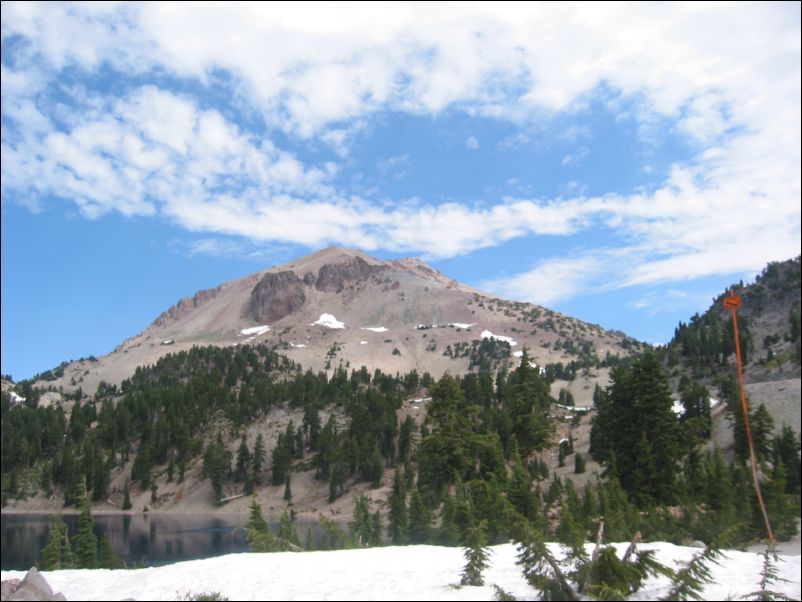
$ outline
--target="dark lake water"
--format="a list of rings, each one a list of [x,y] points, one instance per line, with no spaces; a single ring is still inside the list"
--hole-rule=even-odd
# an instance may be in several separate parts
[[[164,565],[179,561],[249,551],[243,527],[247,521],[247,516],[137,514],[126,515],[116,514],[93,514],[98,541],[107,532],[112,548],[130,566],[134,563],[144,561],[150,566]],[[40,550],[47,544],[50,528],[49,516],[45,514],[3,514],[2,521],[1,569],[6,570],[27,570],[39,560]],[[78,519],[77,515],[63,515],[72,536],[77,533]],[[303,542],[307,525],[296,524],[296,528]]]

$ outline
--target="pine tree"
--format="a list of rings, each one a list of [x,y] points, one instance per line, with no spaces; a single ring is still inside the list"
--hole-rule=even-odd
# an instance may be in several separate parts
[[[289,504],[293,503],[292,502],[292,496],[291,487],[290,474],[289,471],[286,475],[285,483],[285,487],[283,499]]]
[[[607,465],[609,474],[613,474],[613,467],[622,487],[628,494],[644,503],[651,500],[661,503],[674,503],[676,496],[676,484],[678,465],[682,450],[679,441],[679,423],[672,409],[673,404],[668,384],[655,354],[649,352],[634,361],[631,368],[618,367],[612,372],[607,404],[603,417],[601,407],[590,438],[595,443],[592,453]]]
[[[259,484],[260,480],[259,476],[263,468],[265,460],[265,452],[264,441],[261,433],[258,433],[251,462],[254,483]]]
[[[410,543],[417,544],[426,543],[429,541],[432,519],[432,513],[426,506],[419,489],[416,487],[413,491],[410,497],[409,513],[408,518],[406,540]]]
[[[92,518],[90,505],[86,493],[85,480],[81,488],[81,494],[79,500],[79,506],[80,510],[78,535],[75,538],[75,554],[78,567],[83,568],[96,568],[98,563],[97,552],[97,538],[94,532],[94,523]]]
[[[485,521],[481,521],[479,524],[473,525],[467,530],[466,537],[467,546],[464,551],[464,555],[466,560],[466,564],[463,570],[461,580],[462,585],[480,586],[484,585],[482,574],[489,564],[490,549],[487,546],[486,525]]]
[[[42,558],[38,564],[39,570],[57,570],[68,567],[64,566],[62,560],[62,543],[67,531],[67,527],[60,515],[52,515],[50,518],[50,530],[48,542],[41,552]]]
[[[300,548],[300,541],[298,535],[287,511],[284,511],[280,520],[278,535],[279,539],[287,543]]]
[[[128,510],[132,508],[129,489],[130,485],[127,479],[124,490],[124,500],[122,506],[122,510]]]
[[[125,564],[122,560],[113,550],[108,537],[108,533],[105,532],[101,540],[100,553],[100,560],[99,567],[107,569],[118,569],[125,568]]]
[[[580,453],[575,453],[575,468],[574,473],[579,474],[584,473],[586,468],[586,462]]]
[[[247,479],[250,472],[251,464],[252,460],[250,452],[248,448],[245,435],[243,435],[238,449],[237,454],[235,473],[235,481],[239,482],[243,482]]]
[[[405,543],[405,537],[407,526],[407,517],[406,494],[402,479],[399,470],[396,470],[389,502],[390,507],[389,516],[388,536],[393,544],[398,545]]]

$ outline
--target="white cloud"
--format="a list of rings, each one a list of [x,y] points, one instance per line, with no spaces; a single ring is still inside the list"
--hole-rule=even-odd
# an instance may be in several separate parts
[[[315,246],[330,243],[422,253],[430,257],[452,256],[528,234],[572,235],[603,226],[616,230],[623,242],[613,270],[606,267],[607,249],[588,250],[568,263],[543,262],[531,272],[495,284],[526,298],[559,299],[591,287],[621,287],[757,269],[767,262],[800,252],[800,36],[797,6],[786,4],[747,4],[737,10],[712,4],[470,4],[455,11],[451,5],[342,5],[206,4],[59,4],[3,3],[2,36],[25,38],[3,57],[2,194],[35,208],[50,195],[73,200],[88,217],[115,211],[128,215],[163,215],[193,231]],[[496,144],[504,150],[537,143],[529,126],[557,114],[568,116],[585,107],[596,89],[608,90],[611,111],[631,111],[646,137],[658,135],[667,121],[700,149],[696,160],[674,168],[669,178],[652,192],[584,198],[581,184],[565,189],[574,195],[557,199],[503,199],[488,208],[454,203],[431,206],[401,200],[376,203],[334,186],[337,165],[307,165],[263,135],[252,134],[192,96],[125,80],[117,97],[79,88],[59,87],[74,103],[55,103],[47,91],[59,84],[66,66],[95,75],[101,67],[146,79],[155,72],[217,89],[221,71],[241,110],[262,115],[269,130],[321,141],[346,158],[350,143],[378,111],[435,115],[449,108],[527,126]],[[577,164],[586,153],[582,146],[562,159],[566,166]],[[589,134],[568,124],[564,137],[575,142]],[[536,288],[558,271],[568,276],[540,291]]]
[[[465,144],[468,149],[472,150],[476,150],[480,148],[480,144],[478,140],[473,136],[469,136],[465,141]]]
[[[554,259],[541,262],[530,271],[514,276],[485,281],[480,284],[480,288],[496,293],[511,299],[522,300],[546,306],[572,297],[581,291],[587,290],[601,266],[600,259],[590,256],[571,259]]]

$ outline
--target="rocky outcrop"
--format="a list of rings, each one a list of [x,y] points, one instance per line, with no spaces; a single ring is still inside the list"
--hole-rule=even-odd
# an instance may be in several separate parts
[[[271,323],[277,321],[301,308],[306,300],[303,281],[292,271],[275,272],[266,273],[252,291],[249,309],[250,313],[257,322],[264,323]]]
[[[372,265],[359,257],[355,257],[349,261],[336,264],[327,264],[322,266],[319,271],[315,286],[318,290],[326,292],[338,292],[342,290],[346,282],[353,281],[369,277],[372,275],[385,269],[385,267],[380,265]]]
[[[191,297],[184,298],[163,313],[153,322],[153,326],[163,327],[185,315],[190,311],[195,308],[211,299],[215,298],[222,288],[222,285],[214,288],[202,290],[196,293]]]
[[[0,600],[4,601],[29,600],[49,601],[66,600],[65,596],[60,593],[54,593],[51,587],[35,567],[32,567],[21,581],[14,579],[2,582],[0,589]]]

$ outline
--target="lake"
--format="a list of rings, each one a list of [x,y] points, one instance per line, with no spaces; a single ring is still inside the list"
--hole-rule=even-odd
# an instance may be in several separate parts
[[[239,552],[249,552],[248,544],[243,527],[247,521],[247,516],[191,514],[93,514],[98,541],[107,532],[113,549],[129,566],[144,560],[150,567],[182,561]],[[50,528],[50,520],[48,514],[2,514],[1,570],[27,570],[39,560],[41,549],[47,544]],[[75,514],[64,515],[63,519],[68,526],[71,538],[77,533],[79,516]],[[296,528],[303,542],[308,525],[296,524]]]

